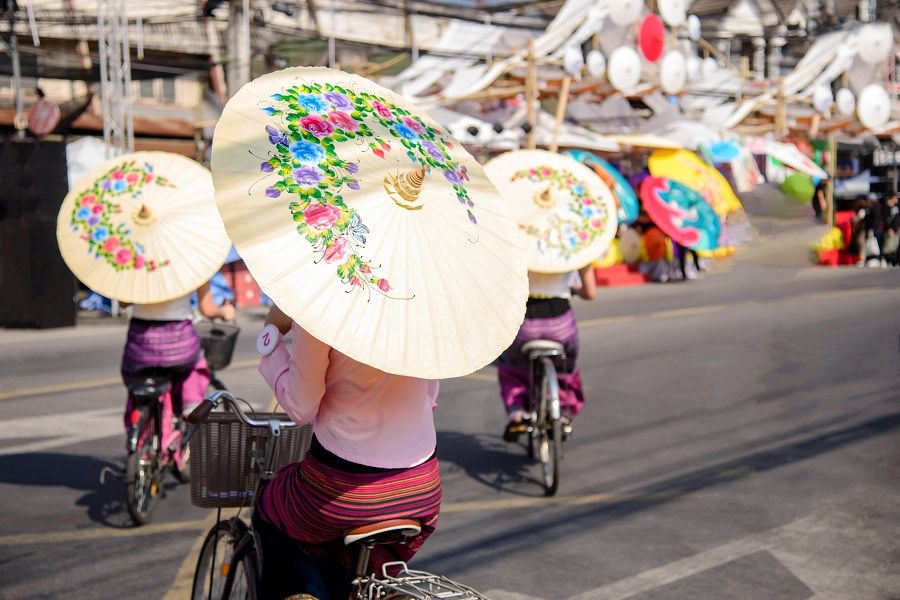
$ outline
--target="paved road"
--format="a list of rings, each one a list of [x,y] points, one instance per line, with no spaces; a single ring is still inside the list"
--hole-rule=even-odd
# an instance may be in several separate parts
[[[599,301],[577,305],[582,335],[582,365],[590,401],[567,448],[559,496],[543,498],[535,467],[525,459],[523,449],[500,441],[503,419],[492,370],[443,383],[437,416],[446,499],[438,529],[416,560],[418,566],[445,572],[485,591],[495,600],[900,599],[900,522],[898,453],[900,401],[900,271],[806,268],[805,247],[815,232],[801,222],[760,220],[761,239],[729,265],[694,282],[601,290]],[[121,463],[124,453],[119,417],[123,394],[115,374],[125,329],[121,324],[93,323],[73,329],[38,332],[0,331],[0,598],[185,598],[178,584],[192,567],[188,558],[209,513],[191,506],[186,487],[169,488],[152,526],[131,528],[123,509],[121,483],[99,483],[100,468]],[[271,397],[253,368],[252,336],[259,315],[247,314],[234,366],[221,374],[234,390],[263,406]]]

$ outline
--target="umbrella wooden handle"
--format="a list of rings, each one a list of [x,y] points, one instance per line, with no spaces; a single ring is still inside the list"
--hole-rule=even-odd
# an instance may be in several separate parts
[[[539,207],[545,209],[551,209],[554,205],[554,201],[549,185],[541,191],[534,194],[533,199],[534,203]]]

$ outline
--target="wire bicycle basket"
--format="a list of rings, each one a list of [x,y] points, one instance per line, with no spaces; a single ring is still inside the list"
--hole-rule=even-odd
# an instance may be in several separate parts
[[[300,461],[308,450],[312,436],[312,425],[289,428],[281,427],[273,440],[271,429],[263,427],[251,427],[241,422],[237,416],[229,412],[212,412],[205,422],[199,424],[189,442],[191,482],[191,502],[196,506],[206,508],[220,508],[250,506],[261,475],[268,445],[273,453],[272,472],[276,472],[283,466]],[[286,416],[282,413],[256,413],[254,419],[272,419]]]
[[[194,323],[200,338],[202,348],[210,369],[214,371],[223,369],[231,363],[237,339],[240,329],[237,325],[204,320]]]
[[[490,600],[473,589],[443,576],[423,571],[409,569],[406,563],[401,561],[385,563],[382,569],[383,573],[379,578],[371,574],[362,582],[366,600],[374,600],[385,598],[401,597],[405,599],[426,600],[440,599],[445,600]],[[387,574],[388,570],[399,568],[399,572],[393,576]]]

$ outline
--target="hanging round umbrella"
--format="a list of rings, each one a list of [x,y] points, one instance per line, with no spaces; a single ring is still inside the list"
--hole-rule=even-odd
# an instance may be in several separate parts
[[[652,13],[645,16],[640,25],[638,37],[638,45],[642,55],[648,61],[653,63],[657,62],[662,55],[665,45],[665,29],[662,22],[659,17]]]
[[[700,251],[712,250],[717,247],[721,229],[721,222],[718,216],[704,199],[694,190],[673,180],[652,176],[644,179],[640,187],[641,200],[649,216],[669,237],[686,247]]]
[[[261,288],[279,307],[310,334],[356,360],[390,373],[427,378],[460,377],[489,363],[512,342],[522,320],[527,292],[527,268],[519,234],[500,196],[476,161],[437,123],[396,94],[361,77],[326,68],[292,68],[264,75],[243,87],[227,104],[213,137],[212,166],[217,201],[229,235]]]
[[[686,150],[672,150],[660,149],[653,151],[648,160],[648,167],[652,175],[673,180],[699,192],[704,199],[712,206],[716,213],[722,216],[741,207],[740,201],[722,174],[707,164],[693,152]]]
[[[79,280],[101,295],[131,303],[158,303],[190,293],[208,280],[221,267],[231,245],[215,204],[212,177],[208,170],[196,162],[180,155],[162,152],[137,152],[105,161],[85,174],[66,196],[60,208],[57,225],[57,240],[64,260]]]
[[[613,194],[604,182],[590,169],[569,157],[541,150],[520,150],[506,153],[492,159],[485,166],[486,172],[502,194],[527,243],[526,248],[529,270],[541,273],[562,273],[578,269],[594,261],[606,251],[617,230],[616,208]]]
[[[593,153],[583,150],[568,150],[563,153],[579,161],[592,167],[596,173],[612,191],[617,203],[617,217],[619,222],[629,224],[634,222],[637,218],[640,208],[637,196],[625,177],[614,167],[604,160]]]
[[[781,186],[781,190],[785,192],[790,197],[800,202],[806,203],[810,202],[815,191],[815,187],[809,177],[801,173],[793,173],[787,176]]]

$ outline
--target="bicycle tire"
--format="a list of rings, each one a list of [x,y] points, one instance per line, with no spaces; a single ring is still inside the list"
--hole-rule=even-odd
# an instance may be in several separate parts
[[[550,396],[551,378],[556,376],[552,370],[544,368],[541,380],[541,405],[542,413],[539,419],[540,439],[539,456],[542,467],[542,478],[546,496],[554,496],[558,491],[560,475],[560,463],[562,455],[562,430],[560,418],[554,418],[551,412],[551,400]]]
[[[155,430],[155,418],[152,412],[144,418],[135,451],[129,454],[126,465],[126,473],[125,477],[126,487],[125,497],[127,510],[135,525],[143,525],[150,522],[160,495],[159,457],[158,450],[154,448]]]
[[[251,543],[235,551],[235,547],[243,536],[252,534],[246,531],[236,533],[233,526],[228,521],[220,521],[213,526],[204,540],[195,570],[191,596],[192,600],[257,600],[259,573],[254,555],[255,545]]]

